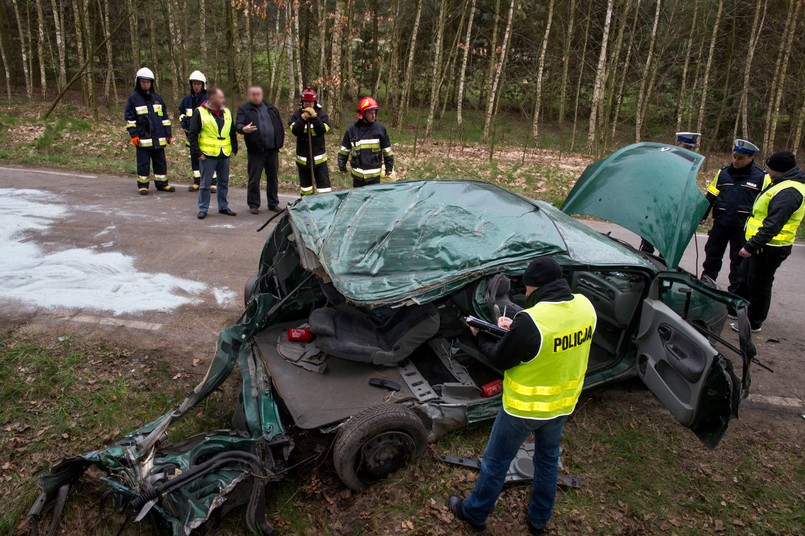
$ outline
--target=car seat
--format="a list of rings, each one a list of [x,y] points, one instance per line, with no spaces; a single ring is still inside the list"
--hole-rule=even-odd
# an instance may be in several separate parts
[[[484,298],[491,316],[494,321],[501,317],[505,309],[507,317],[513,318],[515,314],[523,310],[523,307],[514,302],[510,296],[511,288],[511,279],[505,274],[499,273],[491,276],[487,279]]]
[[[440,326],[440,316],[435,304],[402,306],[380,324],[371,315],[356,308],[350,309],[327,307],[312,310],[309,319],[310,328],[316,336],[316,343],[323,352],[329,355],[353,361],[382,365],[396,365],[410,355],[420,346],[436,335]]]

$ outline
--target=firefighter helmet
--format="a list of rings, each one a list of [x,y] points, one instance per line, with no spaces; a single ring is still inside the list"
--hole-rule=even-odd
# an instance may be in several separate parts
[[[135,77],[135,81],[140,79],[144,79],[154,81],[155,77],[153,71],[146,67],[141,67],[137,72]]]
[[[365,111],[375,110],[379,110],[379,106],[377,102],[372,97],[366,96],[359,101],[357,110],[359,119],[363,119]]]
[[[195,70],[190,74],[189,78],[189,82],[197,81],[202,83],[204,88],[206,90],[207,80],[204,74],[200,70]]]
[[[317,93],[311,87],[306,87],[301,94],[301,102],[310,101],[317,102]]]

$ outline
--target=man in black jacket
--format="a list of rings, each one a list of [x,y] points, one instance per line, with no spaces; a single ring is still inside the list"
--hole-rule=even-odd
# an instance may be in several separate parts
[[[744,242],[744,225],[751,212],[756,197],[768,184],[770,180],[762,168],[755,164],[754,157],[759,150],[757,146],[746,140],[735,139],[731,164],[721,169],[707,188],[707,198],[712,208],[713,222],[705,247],[705,258],[702,275],[715,281],[720,271],[725,251],[729,245],[730,268],[728,290],[734,293],[740,282],[739,268],[742,263],[738,253]]]
[[[796,164],[795,157],[790,151],[777,152],[766,160],[772,182],[757,198],[753,207],[752,215],[746,223],[745,243],[739,253],[743,260],[741,267],[741,281],[736,293],[750,301],[748,316],[752,330],[758,333],[767,317],[771,302],[772,288],[776,270],[791,253],[798,229],[805,215],[805,174]],[[737,324],[733,323],[731,327],[738,332]]]
[[[358,121],[348,127],[344,135],[338,157],[338,166],[341,173],[345,174],[347,170],[347,161],[351,166],[351,172],[354,188],[379,183],[384,167],[386,176],[390,176],[393,170],[394,160],[390,140],[385,127],[376,121],[379,105],[372,97],[363,97],[358,105]]]
[[[248,154],[247,166],[248,176],[247,199],[250,213],[258,214],[261,203],[260,196],[260,180],[265,169],[267,183],[267,201],[269,210],[279,211],[278,185],[279,151],[284,143],[284,128],[278,110],[272,105],[263,101],[263,88],[258,85],[251,85],[248,91],[249,100],[238,108],[236,118],[236,131],[243,134]]]

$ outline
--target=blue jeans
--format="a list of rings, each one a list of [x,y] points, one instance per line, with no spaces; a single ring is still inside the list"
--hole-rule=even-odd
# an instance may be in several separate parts
[[[230,161],[229,157],[220,157],[218,158],[208,157],[199,161],[200,170],[201,174],[198,205],[200,212],[208,212],[210,201],[210,187],[213,182],[213,175],[217,173],[217,199],[218,211],[228,209],[228,203],[227,199],[230,167]]]
[[[563,416],[548,420],[525,419],[509,415],[501,408],[495,420],[481,463],[481,471],[475,487],[470,496],[463,501],[462,507],[465,518],[475,524],[483,524],[493,509],[504,484],[505,478],[510,466],[520,447],[533,431],[535,443],[534,462],[535,472],[532,485],[532,492],[528,512],[528,520],[534,527],[541,528],[545,526],[551,517],[557,489],[558,465],[563,428],[568,416]]]

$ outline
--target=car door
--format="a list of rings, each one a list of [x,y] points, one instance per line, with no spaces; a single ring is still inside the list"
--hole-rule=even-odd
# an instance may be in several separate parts
[[[741,384],[734,372],[732,363],[717,351],[703,334],[693,325],[684,320],[658,297],[656,291],[644,299],[636,344],[638,376],[660,401],[666,406],[680,423],[689,428],[710,448],[714,448],[725,432],[732,416],[736,414]]]

